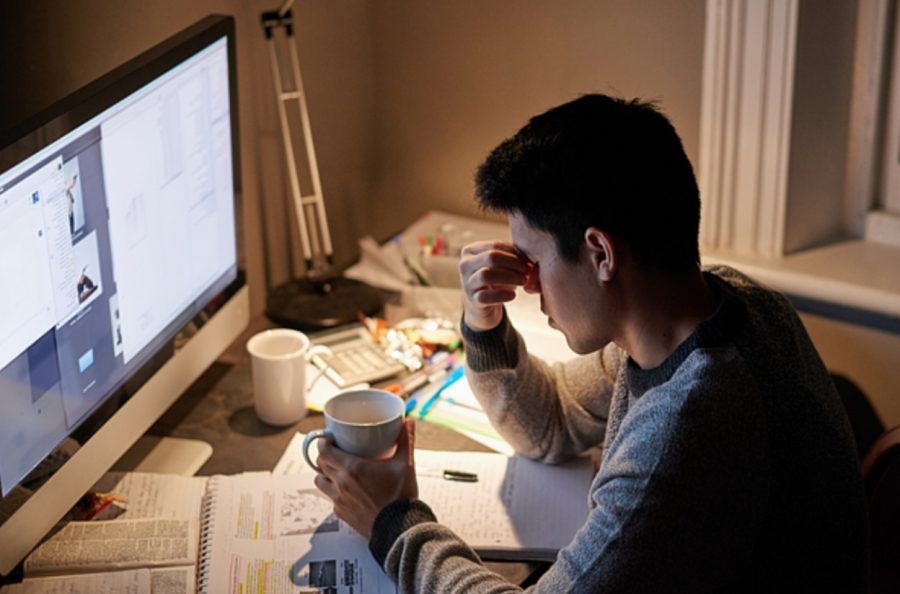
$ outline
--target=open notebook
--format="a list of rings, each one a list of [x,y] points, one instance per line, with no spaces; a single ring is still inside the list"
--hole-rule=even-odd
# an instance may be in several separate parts
[[[480,452],[438,451],[415,449],[420,498],[432,508],[439,521],[452,529],[484,558],[494,560],[522,560],[553,561],[558,550],[570,542],[588,515],[588,495],[594,472],[592,461],[586,457],[556,466],[542,464],[517,456]],[[272,474],[296,474],[314,476],[300,454],[303,435],[296,433]],[[454,470],[477,475],[476,483],[444,479],[444,470]]]

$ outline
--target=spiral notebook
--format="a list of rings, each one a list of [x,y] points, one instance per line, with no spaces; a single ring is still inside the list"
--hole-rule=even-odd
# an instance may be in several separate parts
[[[209,479],[201,507],[201,527],[198,569],[198,589],[200,593],[233,594],[252,592],[314,592],[366,594],[396,593],[396,586],[385,574],[369,552],[366,540],[332,513],[332,502],[314,486],[312,474],[276,476],[257,474],[214,476]]]

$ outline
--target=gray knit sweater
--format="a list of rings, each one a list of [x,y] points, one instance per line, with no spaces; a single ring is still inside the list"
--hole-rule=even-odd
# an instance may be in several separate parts
[[[733,269],[721,267],[706,271],[707,280],[721,298],[719,308],[656,369],[642,370],[617,347],[551,367],[526,353],[523,340],[506,320],[493,331],[475,332],[464,328],[469,382],[500,433],[519,453],[551,464],[602,445],[602,464],[591,486],[589,516],[581,529],[534,588],[535,592],[857,592],[865,590],[866,540],[864,496],[849,426],[832,382],[792,307],[782,296],[759,286]],[[424,502],[400,500],[384,508],[376,520],[370,549],[402,592],[510,592],[519,590],[485,568],[469,547],[438,521]]]

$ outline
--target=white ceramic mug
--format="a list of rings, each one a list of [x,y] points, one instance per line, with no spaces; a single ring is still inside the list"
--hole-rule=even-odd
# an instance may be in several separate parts
[[[310,339],[301,331],[290,329],[269,329],[261,332],[250,338],[246,345],[252,360],[252,375],[254,391],[254,407],[259,418],[265,423],[278,426],[292,424],[304,417],[307,412],[306,396],[308,387],[306,370],[308,362],[313,355],[331,355],[330,349],[321,345],[311,345]],[[316,381],[321,372],[311,380]]]
[[[303,455],[307,463],[317,472],[321,472],[319,468],[309,457],[309,446],[317,439],[327,439],[337,445],[341,450],[357,456],[371,458],[380,457],[390,452],[398,437],[403,423],[405,404],[399,396],[383,390],[373,389],[361,389],[343,392],[333,397],[324,405],[325,429],[310,432],[304,439],[303,448]]]

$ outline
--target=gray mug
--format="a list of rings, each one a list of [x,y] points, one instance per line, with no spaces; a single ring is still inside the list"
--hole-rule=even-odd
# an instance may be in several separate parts
[[[309,457],[309,447],[316,439],[328,439],[343,451],[357,456],[371,458],[381,457],[389,453],[398,438],[403,422],[405,403],[399,396],[383,390],[373,389],[362,389],[343,392],[330,399],[324,406],[325,429],[311,431],[305,438],[302,446],[304,459],[315,470],[321,473],[320,469]]]

